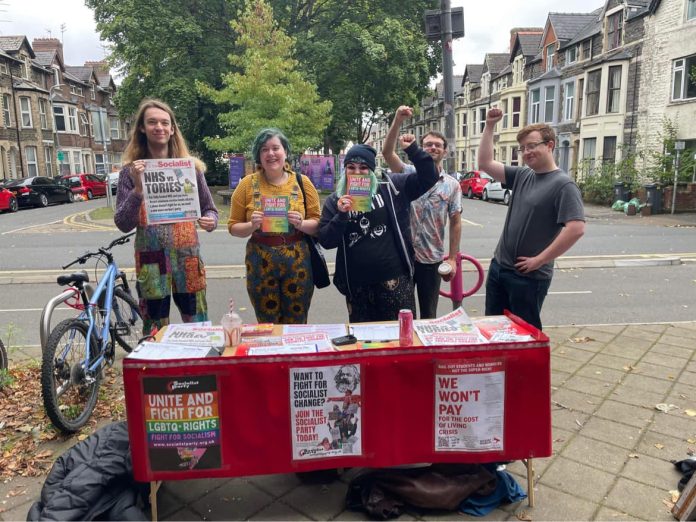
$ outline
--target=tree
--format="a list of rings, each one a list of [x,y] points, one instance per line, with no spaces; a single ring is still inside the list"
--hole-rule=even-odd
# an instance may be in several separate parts
[[[219,114],[218,122],[227,135],[206,138],[205,142],[211,149],[219,151],[242,151],[249,150],[254,137],[263,127],[278,127],[285,132],[293,146],[298,150],[320,146],[324,131],[330,120],[331,101],[320,101],[315,85],[307,81],[297,69],[298,62],[293,58],[294,40],[274,23],[272,8],[262,0],[251,0],[239,19],[231,22],[231,26],[238,36],[236,43],[239,52],[228,56],[230,64],[239,71],[224,73],[222,81],[223,87],[218,90],[204,82],[198,82],[199,92],[218,106],[229,109]]]
[[[210,168],[215,166],[215,156],[204,147],[201,137],[219,132],[212,105],[201,99],[195,87],[195,80],[205,81],[213,85],[220,85],[220,75],[227,67],[224,57],[233,51],[234,34],[228,22],[237,11],[240,0],[177,0],[145,2],[134,0],[85,0],[85,4],[93,10],[100,37],[110,43],[110,62],[122,77],[115,101],[121,115],[133,114],[144,97],[157,97],[169,103],[175,111],[179,125],[191,148],[201,155]]]

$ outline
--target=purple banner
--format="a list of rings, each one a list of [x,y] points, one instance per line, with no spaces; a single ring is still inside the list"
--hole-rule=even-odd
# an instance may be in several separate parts
[[[300,161],[300,168],[302,173],[310,179],[317,190],[334,191],[335,165],[335,160],[333,156],[306,155],[302,155]]]
[[[244,174],[245,166],[245,160],[243,154],[229,154],[229,188],[234,189],[239,183]]]

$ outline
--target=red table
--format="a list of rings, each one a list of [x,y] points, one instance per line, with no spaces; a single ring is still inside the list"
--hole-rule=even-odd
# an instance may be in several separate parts
[[[550,355],[548,337],[536,331],[534,341],[460,346],[420,347],[305,354],[289,356],[223,357],[198,359],[155,361],[125,358],[123,372],[134,475],[138,481],[154,481],[296,472],[343,467],[382,467],[425,462],[458,462],[477,463],[516,460],[527,460],[529,499],[533,504],[531,458],[551,456]],[[297,429],[290,386],[298,387],[299,370],[356,366],[360,374],[359,402],[360,432],[360,454],[305,458],[293,447]],[[457,395],[439,411],[438,398],[448,366],[474,368],[479,363],[495,365],[504,383],[502,410],[502,445],[497,449],[456,450],[437,448],[441,421],[455,417],[442,417],[465,395]],[[178,429],[186,433],[171,433],[171,419],[183,419]],[[467,382],[467,373],[460,382]]]

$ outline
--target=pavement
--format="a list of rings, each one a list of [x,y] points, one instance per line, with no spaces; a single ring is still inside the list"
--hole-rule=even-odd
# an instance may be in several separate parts
[[[680,475],[671,462],[696,455],[696,321],[656,324],[553,326],[544,328],[551,341],[553,456],[534,460],[536,507],[528,507],[526,501],[500,507],[482,519],[493,520],[673,520],[670,510]],[[205,479],[164,483],[158,494],[159,520],[365,520],[364,514],[345,510],[346,486],[357,470],[346,470],[337,481],[324,484],[304,484],[293,474],[242,477],[231,479]],[[30,504],[38,498],[45,477],[13,479],[0,484],[0,520],[25,520]],[[587,213],[589,219],[627,219],[667,226],[696,226],[696,214],[632,216],[590,207]],[[466,520],[475,518],[457,513],[407,512],[400,520]],[[521,462],[513,462],[507,468],[526,490],[525,469]],[[633,256],[629,258],[654,261],[668,256]],[[581,259],[563,258],[559,262],[580,263]]]

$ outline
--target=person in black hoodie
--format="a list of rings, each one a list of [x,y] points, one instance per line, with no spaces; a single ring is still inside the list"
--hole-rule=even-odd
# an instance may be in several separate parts
[[[362,143],[351,147],[344,159],[345,173],[337,184],[337,190],[324,202],[319,229],[319,243],[326,249],[338,248],[334,284],[346,298],[350,322],[362,322],[396,320],[400,309],[415,309],[413,274],[414,270],[409,217],[410,203],[431,188],[438,181],[438,174],[432,157],[417,146],[415,136],[407,134],[400,137],[400,145],[416,168],[416,172],[411,174],[388,174],[379,182],[374,174],[376,150]],[[366,212],[354,210],[354,198],[348,194],[346,176],[361,175],[371,177],[371,210]]]

